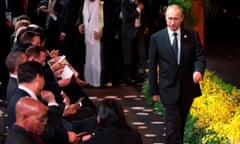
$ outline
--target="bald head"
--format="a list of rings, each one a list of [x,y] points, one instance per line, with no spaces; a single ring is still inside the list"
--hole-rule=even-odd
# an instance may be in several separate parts
[[[47,112],[48,108],[41,102],[39,101],[26,96],[18,100],[18,101],[16,104],[16,124],[24,128],[28,131],[32,132],[32,133],[40,135],[43,131],[45,127],[47,118]]]
[[[20,115],[24,115],[27,114],[27,115],[31,114],[35,114],[36,112],[43,111],[47,111],[47,107],[41,102],[37,100],[33,99],[29,97],[24,97],[20,99],[19,100],[16,105],[16,113]]]

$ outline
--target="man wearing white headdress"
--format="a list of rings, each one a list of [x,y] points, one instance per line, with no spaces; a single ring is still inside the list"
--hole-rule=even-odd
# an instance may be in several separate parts
[[[86,50],[86,54],[84,71],[84,75],[85,81],[89,83],[91,86],[96,87],[100,87],[101,85],[101,43],[100,41],[102,33],[103,25],[103,12],[102,10],[103,6],[103,2],[100,2],[100,0],[85,0],[83,10],[83,19],[85,38]]]

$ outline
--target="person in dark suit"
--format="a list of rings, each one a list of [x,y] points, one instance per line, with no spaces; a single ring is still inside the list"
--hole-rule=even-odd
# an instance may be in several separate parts
[[[134,80],[137,74],[141,76],[143,79],[145,76],[145,70],[147,61],[145,45],[145,36],[148,32],[148,23],[145,14],[144,9],[144,5],[141,1],[133,0],[123,0],[122,5],[122,14],[123,16],[121,33],[122,41],[123,56],[124,72],[124,80],[127,85],[131,85],[132,81],[133,80]],[[138,72],[136,75],[136,65],[139,65]],[[134,51],[134,48],[136,48],[136,51]],[[134,66],[134,62],[136,63]]]
[[[26,13],[27,5],[26,0],[8,0],[8,9],[11,13],[12,20],[12,24],[15,25],[16,19],[17,17],[21,15],[25,15]]]
[[[63,9],[63,5],[61,4],[60,0],[41,0],[38,5],[37,7],[38,17],[38,22],[37,24],[41,27],[45,29],[46,34],[46,38],[45,47],[50,51],[54,49],[59,49],[60,47],[60,28],[59,23],[60,17],[62,13]]]
[[[18,75],[19,85],[15,92],[12,96],[8,104],[7,111],[8,116],[7,119],[7,125],[10,129],[16,120],[15,111],[15,106],[18,100],[23,97],[29,97],[33,99],[41,101],[48,106],[49,111],[48,112],[48,119],[47,124],[42,135],[41,136],[46,143],[59,143],[64,144],[77,142],[78,140],[76,133],[78,133],[83,131],[87,131],[96,126],[96,117],[91,118],[80,121],[72,122],[63,119],[62,112],[59,108],[59,104],[56,101],[54,95],[50,91],[42,90],[44,86],[44,71],[43,67],[40,63],[33,61],[29,62],[26,62],[20,65],[18,71]]]
[[[92,136],[89,137],[89,135],[83,136],[81,140],[85,142],[80,143],[83,144],[114,144],[143,144],[142,140],[141,135],[138,131],[128,125],[124,114],[122,106],[114,99],[106,99],[102,101],[101,101],[98,106],[98,115],[97,117],[99,125],[97,129]]]
[[[45,85],[44,89],[49,90],[53,92],[57,101],[59,104],[63,103],[63,98],[61,94],[62,91],[68,95],[70,99],[70,103],[73,104],[77,102],[79,98],[84,98],[81,103],[82,103],[82,107],[81,105],[82,111],[81,109],[82,112],[83,108],[87,108],[90,110],[86,113],[85,117],[90,115],[90,111],[92,111],[91,115],[92,114],[96,112],[96,107],[94,103],[90,100],[88,96],[82,88],[78,85],[76,81],[75,81],[70,78],[64,78],[58,77],[55,75],[55,71],[53,71],[47,63],[46,59],[47,55],[47,51],[41,47],[35,45],[31,46],[26,50],[26,54],[28,58],[28,61],[36,61],[40,63],[44,66],[45,70]],[[63,70],[65,65],[63,64],[62,63],[62,67],[59,71]],[[83,113],[81,117],[84,117]],[[57,59],[59,59],[58,56]],[[61,65],[61,63],[58,64]]]
[[[24,97],[19,99],[19,100],[16,104],[16,121],[10,130],[5,142],[5,144],[44,144],[42,139],[40,137],[41,133],[42,134],[47,123],[47,116],[48,108],[41,102],[37,100],[28,97]]]
[[[206,65],[206,59],[204,49],[201,44],[199,36],[197,32],[193,30],[187,29],[181,26],[184,19],[183,10],[180,6],[176,5],[169,5],[165,13],[167,28],[163,29],[156,33],[151,36],[150,44],[149,57],[149,81],[152,98],[155,101],[161,101],[161,102],[165,108],[166,116],[166,135],[167,143],[172,144],[183,143],[183,139],[184,129],[185,124],[188,113],[194,98],[201,95],[201,91],[199,83],[202,79]],[[174,53],[173,47],[170,45],[174,43],[178,46],[178,51],[176,55]],[[174,42],[174,33],[178,34],[177,35],[177,42]],[[159,65],[159,71],[157,70]]]
[[[68,60],[77,71],[78,71],[80,79],[84,80],[84,70],[85,56],[85,52],[84,35],[79,33],[78,26],[78,24],[83,22],[82,19],[82,12],[84,0],[69,0],[69,1],[64,10],[61,19],[60,27],[61,29],[61,33],[60,40],[63,46],[62,47],[62,53],[65,54]]]
[[[7,56],[5,62],[6,66],[9,71],[10,75],[8,83],[6,92],[7,96],[7,99],[5,100],[9,101],[11,97],[14,93],[15,91],[18,87],[17,73],[18,67],[19,65],[27,61],[27,58],[24,52],[18,51],[11,51]]]

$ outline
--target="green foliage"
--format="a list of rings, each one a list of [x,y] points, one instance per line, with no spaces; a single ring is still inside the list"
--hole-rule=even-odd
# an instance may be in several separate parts
[[[222,89],[228,93],[229,94],[231,94],[233,90],[233,89],[237,88],[233,86],[234,85],[228,84],[225,82],[214,73],[212,72],[207,71],[211,74],[212,83],[213,82],[220,86],[221,88]]]
[[[239,110],[238,106],[240,101],[240,90],[230,84],[225,83],[224,81],[213,73],[206,69],[204,79],[202,83],[203,93],[204,96],[199,98],[193,105],[195,107],[191,108],[196,112],[194,114],[192,110],[188,117],[185,128],[184,139],[184,143],[198,144],[202,143],[205,144],[228,143],[233,143],[232,139],[238,136],[235,131],[239,126],[239,115],[233,113]],[[164,106],[160,103],[153,103],[151,95],[149,85],[149,81],[150,80],[146,79],[142,87],[142,92],[147,102],[154,107],[154,110],[164,114]],[[229,115],[223,115],[225,111],[225,107],[232,111],[233,118],[231,118],[226,124],[220,123]],[[204,104],[204,102],[214,102],[215,99],[217,103],[215,106],[219,106],[219,103],[224,101],[224,108],[220,107],[213,107],[208,106],[208,103]],[[220,120],[219,124],[218,122],[214,123],[212,122],[214,118]],[[220,113],[215,114],[210,112],[211,108],[214,113],[218,109]],[[226,114],[231,111],[226,111]],[[224,129],[222,132],[223,127],[224,125]],[[224,99],[223,101],[220,100]],[[218,123],[218,125],[215,124]]]
[[[184,143],[198,144],[202,143],[201,140],[202,136],[203,138],[204,133],[204,129],[197,128],[193,125],[198,121],[198,118],[196,117],[192,117],[189,113],[185,127],[184,136]]]
[[[152,99],[152,97],[150,91],[149,85],[149,81],[150,80],[146,79],[143,84],[142,88],[142,92],[144,96],[144,97],[148,104],[152,105],[154,108],[155,112],[164,114],[164,109],[163,105],[159,102],[154,102]]]

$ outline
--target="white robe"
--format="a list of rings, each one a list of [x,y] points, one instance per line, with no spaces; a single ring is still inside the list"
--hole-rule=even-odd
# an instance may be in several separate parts
[[[96,0],[92,2],[88,1],[90,0],[85,0],[83,10],[84,24],[85,40],[86,50],[86,54],[84,70],[84,75],[85,81],[89,83],[91,86],[96,87],[100,87],[101,85],[101,44],[100,39],[98,40],[94,39],[94,31],[101,33],[103,27],[102,14],[102,8],[99,0]]]

